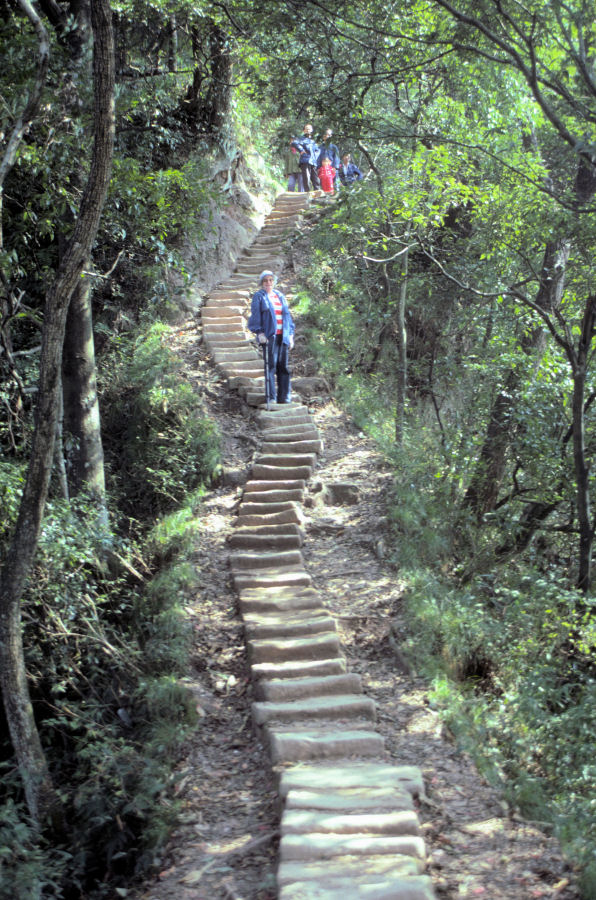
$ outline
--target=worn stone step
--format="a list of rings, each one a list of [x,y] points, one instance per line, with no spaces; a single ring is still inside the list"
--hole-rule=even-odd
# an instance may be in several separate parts
[[[300,551],[294,549],[285,551],[266,551],[234,552],[230,554],[230,564],[233,570],[245,570],[252,571],[256,569],[268,569],[274,571],[279,568],[290,567],[300,567],[303,563],[302,555]]]
[[[269,516],[283,512],[290,511],[298,512],[300,508],[295,501],[283,501],[275,503],[256,503],[252,502],[252,498],[249,499],[250,495],[247,495],[247,499],[242,501],[239,507],[239,516],[254,515],[265,515]]]
[[[241,505],[239,514],[232,524],[237,528],[255,526],[271,527],[277,524],[292,523],[300,525],[304,524],[305,519],[303,514],[299,508],[284,510],[271,514],[243,515]],[[269,505],[265,504],[266,509]]]
[[[309,586],[303,586],[291,585],[287,591],[280,587],[254,588],[245,588],[239,598],[239,607],[242,614],[273,611],[284,612],[293,612],[301,610],[324,610],[319,593]]]
[[[308,835],[287,835],[280,844],[280,861],[299,860],[311,861],[349,855],[369,858],[376,855],[387,854],[400,857],[409,856],[422,860],[426,854],[422,838],[414,836],[391,836],[373,837],[365,835],[341,835],[312,833]]]
[[[304,405],[300,403],[293,404],[282,404],[274,410],[261,410],[256,414],[256,418],[261,428],[265,431],[271,427],[290,424],[296,424],[313,423],[313,418]]]
[[[296,426],[293,428],[286,428],[273,431],[273,430],[267,432],[266,439],[268,443],[279,443],[299,441],[304,442],[314,442],[319,440],[319,433],[315,426],[310,427],[306,426]]]
[[[257,702],[252,704],[253,721],[259,726],[272,722],[284,723],[290,722],[296,725],[301,721],[323,720],[333,723],[339,720],[353,725],[351,719],[375,722],[375,705],[373,701],[363,695],[356,695],[346,696],[338,695],[329,697],[317,697],[285,702]]]
[[[290,790],[286,798],[285,809],[302,809],[340,812],[344,813],[369,810],[384,811],[414,810],[412,795],[403,789],[381,787],[369,788],[348,789],[333,787],[326,791]]]
[[[282,477],[275,480],[264,480],[256,478],[251,478],[245,483],[244,490],[246,494],[256,493],[265,491],[296,490],[305,488],[305,479],[285,478]],[[279,474],[279,469],[276,473]]]
[[[292,661],[280,663],[265,663],[257,664],[251,667],[252,678],[257,682],[261,680],[282,679],[286,678],[293,679],[304,677],[323,677],[344,674],[346,670],[346,662],[343,655],[326,660],[302,661]]]
[[[272,610],[258,613],[252,613],[248,612],[243,615],[243,620],[245,631],[249,639],[280,639],[286,637],[294,637],[325,632],[332,632],[337,630],[336,622],[323,607],[313,610],[303,610],[280,612]],[[297,698],[283,698],[284,700]]]
[[[256,463],[252,465],[251,474],[251,483],[262,484],[262,482],[273,483],[277,485],[291,486],[292,488],[304,486],[306,481],[312,476],[313,467],[306,465],[302,466],[298,465],[283,467],[280,465],[268,465],[260,463]],[[296,482],[302,482],[300,485]]]
[[[347,757],[379,757],[384,751],[384,739],[376,732],[363,729],[352,730],[344,728],[308,729],[292,729],[282,730],[274,726],[265,725],[265,731],[268,738],[271,757],[274,764],[314,760],[343,759]]]
[[[246,363],[252,367],[259,358],[254,348],[250,345],[234,349],[216,349],[213,353],[213,357],[216,364],[223,363],[231,363],[238,364],[242,362]]]
[[[417,814],[413,809],[394,812],[345,814],[325,811],[286,809],[283,814],[280,826],[282,837],[287,834],[327,833],[334,834],[358,834],[399,836],[406,835],[418,836],[420,832],[420,824]]]
[[[228,389],[237,391],[242,394],[243,390],[247,390],[250,386],[258,384],[260,379],[264,383],[263,373],[256,369],[251,372],[241,372],[231,369],[227,372],[228,380]]]
[[[273,442],[268,439],[261,444],[261,453],[266,454],[285,454],[289,452],[297,453],[302,452],[312,452],[319,455],[323,452],[323,442],[321,439],[311,440],[294,440],[279,442]]]
[[[393,856],[385,854],[366,858],[356,856],[340,856],[330,859],[310,861],[305,860],[284,862],[278,867],[277,878],[278,885],[284,885],[302,881],[326,882],[327,878],[331,883],[336,879],[346,877],[350,878],[361,877],[374,881],[383,880],[384,876],[399,877],[416,876],[422,872],[424,864],[421,859],[411,856]]]
[[[303,571],[289,570],[283,571],[279,570],[274,573],[266,570],[258,573],[253,571],[244,573],[232,572],[232,578],[236,591],[239,592],[248,588],[259,587],[272,587],[293,586],[308,587],[312,586],[312,580],[309,574]]]
[[[274,421],[270,426],[262,427],[264,439],[269,440],[269,435],[272,433],[294,434],[298,435],[305,431],[314,430],[316,431],[316,427],[309,416],[300,416],[299,419],[303,418],[307,421],[296,421],[286,417],[284,421],[280,416],[275,423]]]
[[[227,332],[225,333],[203,333],[203,342],[210,348],[223,348],[232,349],[237,346],[241,348],[249,342],[249,337],[247,333]]]
[[[251,534],[239,533],[230,535],[229,542],[230,546],[235,549],[244,550],[263,550],[267,549],[276,550],[286,550],[299,549],[303,543],[303,539],[302,535],[293,533],[281,534]]]
[[[293,679],[279,679],[260,682],[254,694],[257,700],[272,702],[288,702],[314,696],[330,696],[346,694],[358,694],[362,692],[361,677],[353,672],[348,674],[322,677],[305,677]],[[303,791],[300,793],[312,795],[314,793]]]
[[[317,455],[314,453],[298,453],[294,454],[290,453],[279,454],[257,455],[255,463],[260,465],[273,466],[281,468],[295,466],[308,466],[312,471],[317,464]]]
[[[213,300],[226,299],[232,299],[249,300],[249,291],[244,289],[228,289],[216,288],[208,294],[207,304]]]
[[[259,357],[255,354],[244,352],[239,356],[237,352],[228,354],[217,354],[216,363],[216,367],[220,367],[225,366],[231,368],[241,373],[253,371],[258,371],[261,376],[263,375],[263,367],[260,363]]]
[[[398,766],[383,762],[373,763],[369,762],[365,763],[351,762],[344,765],[326,764],[296,766],[281,773],[278,790],[282,797],[286,797],[290,790],[302,789],[327,792],[336,788],[349,789],[353,788],[362,789],[377,788],[380,784],[387,788],[392,787],[398,790],[405,790],[415,796],[423,793],[423,783],[420,769],[413,766]]]
[[[389,875],[383,880],[376,880],[372,882],[364,876],[330,878],[325,878],[320,882],[302,880],[283,885],[278,892],[278,900],[432,900],[435,896],[430,877],[424,876],[402,877]]]
[[[297,618],[276,624],[266,622],[260,623],[245,621],[245,632],[247,641],[260,640],[273,640],[278,641],[297,638],[305,638],[337,630],[335,620],[322,610],[316,610],[309,617]]]
[[[239,305],[235,305],[228,301],[227,305],[222,304],[203,306],[201,309],[201,317],[203,321],[215,322],[222,320],[232,319],[237,320],[242,319],[244,307]]]
[[[255,536],[282,535],[294,535],[304,539],[304,532],[302,528],[294,522],[289,521],[280,523],[261,523],[249,527],[245,526],[241,527],[237,525],[229,540],[238,535]]]
[[[305,493],[305,489],[285,490],[276,490],[272,489],[267,491],[258,491],[250,492],[245,495],[252,503],[265,504],[270,503],[274,506],[283,501],[290,501],[303,502]]]
[[[340,654],[340,645],[337,633],[333,632],[326,632],[303,638],[291,638],[256,640],[247,641],[247,647],[249,663],[274,662],[323,659],[331,658]]]

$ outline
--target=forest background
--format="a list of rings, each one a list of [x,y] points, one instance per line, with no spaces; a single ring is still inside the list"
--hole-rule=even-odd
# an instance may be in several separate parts
[[[256,196],[272,199],[281,186],[283,150],[307,120],[334,129],[337,141],[369,174],[320,221],[297,299],[320,367],[359,426],[375,437],[396,474],[389,504],[390,550],[409,620],[406,648],[434,681],[434,697],[458,738],[523,813],[555,831],[580,874],[583,896],[596,898],[596,697],[592,548],[594,533],[590,464],[595,445],[594,385],[596,125],[595,21],[592,3],[500,0],[382,2],[117,0],[1,0],[0,5],[0,445],[0,658],[3,700],[0,807],[0,892],[5,896],[111,896],[152,866],[175,817],[170,760],[192,719],[191,704],[178,680],[190,648],[181,608],[200,575],[186,561],[194,516],[220,465],[218,434],[167,345],[172,322],[217,276],[207,263],[222,211],[234,211],[248,243]]]

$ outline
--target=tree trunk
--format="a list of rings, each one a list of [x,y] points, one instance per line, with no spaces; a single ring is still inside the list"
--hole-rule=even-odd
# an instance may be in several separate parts
[[[37,401],[31,455],[15,529],[5,564],[0,573],[0,676],[7,721],[24,786],[27,803],[33,821],[40,825],[56,821],[60,805],[59,797],[52,785],[47,764],[35,722],[27,686],[21,630],[21,599],[32,565],[38,541],[50,477],[59,400],[62,352],[68,303],[80,279],[95,238],[109,183],[114,135],[114,59],[109,0],[94,0],[92,5],[95,138],[90,172],[72,237],[46,297]]]
[[[71,489],[74,496],[85,490],[90,494],[98,508],[101,522],[107,525],[103,444],[101,437],[99,403],[98,399],[90,291],[89,281],[81,279],[75,288],[69,304],[65,337],[62,376],[64,399],[64,430],[68,438],[68,458]]]
[[[396,444],[400,447],[403,442],[408,372],[407,367],[407,336],[405,319],[408,279],[408,260],[409,252],[406,248],[403,260],[397,312],[396,326],[398,357],[396,395],[395,433]]]
[[[478,519],[495,508],[506,469],[508,452],[514,433],[513,423],[522,373],[519,368],[510,369],[492,405],[485,437],[471,481],[464,498],[463,506],[472,510]],[[548,243],[545,250],[541,272],[540,284],[535,301],[536,305],[550,313],[559,308],[564,286],[565,270],[570,248],[566,238]],[[543,327],[537,327],[524,335],[519,346],[526,355],[539,354],[543,349],[546,338]]]

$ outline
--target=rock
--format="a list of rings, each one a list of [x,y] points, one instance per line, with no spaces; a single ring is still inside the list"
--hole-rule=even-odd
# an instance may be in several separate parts
[[[342,506],[353,505],[359,502],[360,498],[360,489],[356,484],[348,482],[336,482],[327,484],[324,490],[324,502],[330,506]]]

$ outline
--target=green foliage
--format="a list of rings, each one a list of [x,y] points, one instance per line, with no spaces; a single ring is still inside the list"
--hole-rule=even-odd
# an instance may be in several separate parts
[[[111,481],[124,507],[137,518],[167,511],[182,501],[186,494],[209,482],[216,472],[219,464],[219,439],[214,423],[206,417],[199,395],[180,375],[181,366],[166,344],[172,329],[157,322],[148,332],[137,339],[128,354],[124,350],[114,362],[105,405],[108,414],[104,417],[107,457],[112,470]]]
[[[185,609],[197,581],[197,572],[177,556],[177,549],[188,553],[188,543],[180,543],[167,525],[155,532],[171,536],[161,541],[163,556],[153,579],[141,588],[137,579],[130,581],[127,573],[138,564],[139,548],[111,542],[110,551],[127,560],[130,569],[121,566],[118,574],[109,575],[101,559],[107,536],[95,532],[96,515],[80,501],[77,505],[50,502],[23,610],[25,653],[35,711],[53,775],[63,794],[70,830],[67,848],[51,848],[36,841],[21,806],[20,787],[5,737],[2,749],[8,774],[2,781],[0,827],[0,884],[21,884],[23,900],[39,895],[42,889],[54,897],[72,896],[75,889],[98,896],[114,896],[114,889],[155,864],[176,815],[171,757],[196,718],[190,696],[178,678],[187,668],[190,633]]]

